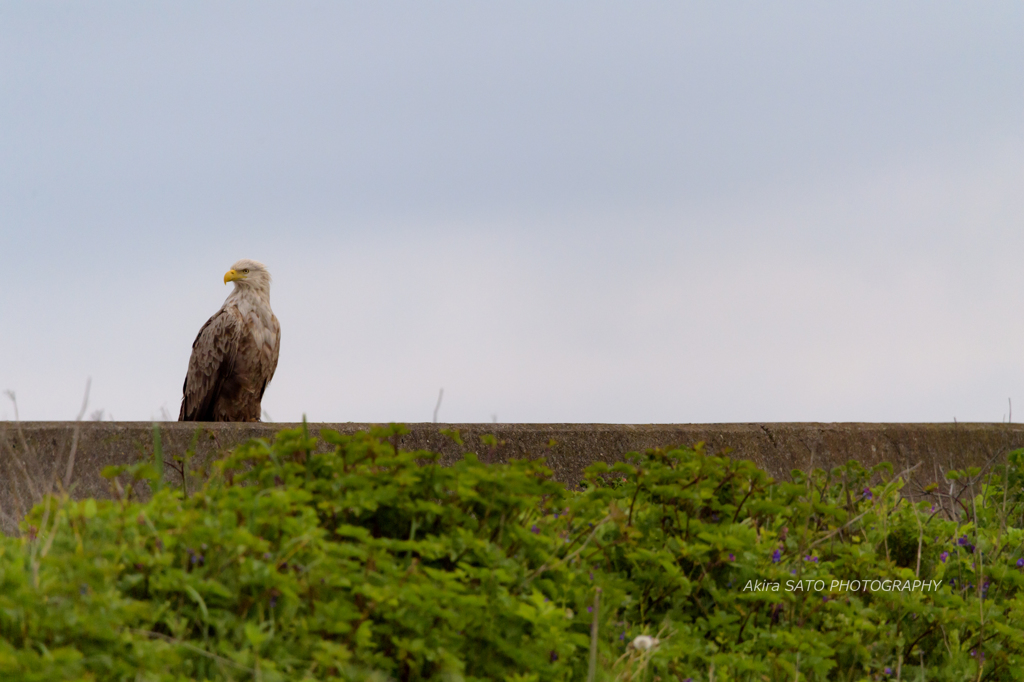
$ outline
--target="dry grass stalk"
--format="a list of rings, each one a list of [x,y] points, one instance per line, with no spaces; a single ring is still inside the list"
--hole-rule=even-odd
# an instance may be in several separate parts
[[[38,477],[41,481],[29,471],[24,458],[18,453],[17,448],[5,438],[0,438],[1,453],[7,457],[0,457],[0,473],[5,473],[13,502],[12,510],[0,509],[0,532],[16,534],[20,532],[18,527],[20,520],[38,503],[44,502],[43,528],[37,531],[44,535],[55,530],[46,528],[49,521],[49,498],[57,485],[64,493],[71,488],[76,454],[80,437],[80,425],[87,409],[91,382],[91,377],[86,384],[82,407],[76,419],[71,445],[62,482],[58,476],[59,458],[55,458],[53,470]],[[26,437],[21,424],[15,393],[9,390],[5,393],[13,403],[15,431],[18,435],[23,455],[33,462],[38,462],[39,458]],[[48,543],[43,552],[48,548]]]

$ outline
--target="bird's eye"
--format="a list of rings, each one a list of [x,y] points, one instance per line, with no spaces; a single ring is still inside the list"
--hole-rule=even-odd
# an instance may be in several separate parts
[[[250,271],[247,269],[243,269],[242,273],[246,274]]]

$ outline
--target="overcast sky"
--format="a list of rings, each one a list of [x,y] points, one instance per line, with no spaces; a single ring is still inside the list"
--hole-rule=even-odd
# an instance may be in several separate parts
[[[272,304],[283,328],[280,363],[262,404],[275,421],[430,421],[442,387],[439,422],[1006,421],[1011,397],[1024,409],[1024,3],[1008,2],[477,2],[471,3],[175,2],[0,2],[0,390],[15,390],[22,420],[66,420],[78,414],[87,377],[93,379],[88,413],[118,420],[176,418],[192,340],[229,292],[222,275],[240,257],[260,259],[273,273]],[[0,419],[14,419],[13,404],[3,397]]]

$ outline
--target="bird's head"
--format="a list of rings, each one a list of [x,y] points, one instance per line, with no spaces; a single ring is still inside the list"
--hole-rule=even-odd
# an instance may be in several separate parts
[[[250,259],[243,259],[236,262],[224,276],[224,283],[234,282],[236,289],[250,288],[269,291],[269,286],[271,279],[270,274],[264,264]]]

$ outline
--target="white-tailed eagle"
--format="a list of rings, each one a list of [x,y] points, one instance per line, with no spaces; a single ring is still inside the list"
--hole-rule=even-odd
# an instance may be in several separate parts
[[[233,282],[235,287],[219,311],[206,322],[195,339],[184,384],[179,421],[260,421],[261,400],[277,366],[280,343],[280,326],[270,307],[269,295],[271,278],[264,264],[248,259],[237,261],[224,276],[224,283]]]

